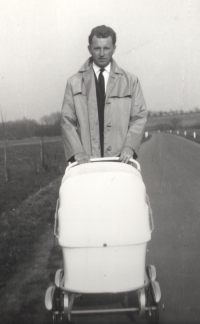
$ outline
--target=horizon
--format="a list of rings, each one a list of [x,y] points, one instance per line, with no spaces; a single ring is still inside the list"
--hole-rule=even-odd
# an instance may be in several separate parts
[[[196,107],[195,108],[187,111],[179,110],[162,110],[158,111],[154,110],[148,110],[148,114],[147,118],[156,117],[174,116],[187,115],[200,114],[200,108]],[[2,118],[0,121],[0,125],[8,123],[12,123],[24,121],[33,121],[41,125],[45,125],[44,121],[42,121],[40,120],[44,117],[49,117],[53,114],[60,113],[62,112],[59,111],[51,113],[48,115],[44,115],[39,119],[38,119],[23,117],[21,119],[9,120],[4,120],[4,118],[2,123]],[[54,125],[54,122],[46,122],[46,125]],[[55,122],[56,124],[56,121]]]

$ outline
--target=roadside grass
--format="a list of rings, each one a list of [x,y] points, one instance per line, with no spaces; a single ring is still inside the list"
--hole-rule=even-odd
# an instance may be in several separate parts
[[[7,160],[8,182],[5,182],[5,170],[4,163],[3,148],[0,146],[0,214],[15,209],[23,200],[28,198],[32,194],[36,192],[41,188],[60,175],[63,174],[66,167],[63,145],[61,139],[53,142],[44,142],[44,166],[42,166],[41,159],[41,146],[37,143],[27,142],[20,145],[8,146],[7,151]]]
[[[17,265],[27,259],[33,252],[37,241],[48,226],[52,223],[61,178],[66,167],[66,162],[61,138],[55,140],[53,139],[48,142],[44,142],[43,150],[44,160],[44,168],[41,163],[41,145],[30,140],[13,143],[7,149],[7,165],[9,180],[5,183],[3,150],[0,146],[0,235],[1,239],[0,252],[0,288],[5,285],[6,281],[11,277],[15,270]]]
[[[21,203],[15,210],[11,210],[2,214],[1,221],[1,234],[0,257],[0,288],[6,285],[6,281],[12,276],[15,271],[17,265],[25,261],[28,262],[31,258],[37,244],[37,243],[41,236],[48,227],[53,227],[55,208],[61,180],[61,176],[39,191],[32,195],[26,200]]]

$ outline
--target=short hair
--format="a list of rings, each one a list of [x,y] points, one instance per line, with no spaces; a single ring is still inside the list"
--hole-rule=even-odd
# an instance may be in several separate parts
[[[98,38],[106,38],[110,36],[111,36],[113,45],[115,46],[116,40],[116,34],[113,29],[104,25],[100,25],[102,26],[98,26],[92,29],[91,33],[88,38],[89,42],[89,46],[90,45],[92,44],[92,40],[93,36],[96,36]]]

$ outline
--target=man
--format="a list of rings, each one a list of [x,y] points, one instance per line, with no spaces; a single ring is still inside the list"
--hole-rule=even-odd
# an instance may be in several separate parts
[[[89,162],[91,157],[104,157],[119,156],[121,162],[127,163],[131,157],[137,158],[139,148],[142,138],[146,122],[147,114],[146,107],[141,88],[137,77],[125,71],[117,66],[116,62],[112,58],[116,48],[116,34],[112,29],[103,25],[95,28],[90,32],[88,49],[91,56],[76,74],[69,79],[67,84],[63,103],[61,124],[65,153],[67,161],[76,161],[80,164]]]

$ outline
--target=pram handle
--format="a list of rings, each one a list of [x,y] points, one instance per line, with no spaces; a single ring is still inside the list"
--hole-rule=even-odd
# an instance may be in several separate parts
[[[56,205],[56,209],[54,219],[55,217],[54,224],[54,234],[57,238],[58,240],[58,215],[59,203],[59,199],[58,197]]]
[[[103,158],[92,158],[91,157],[90,162],[98,162],[103,161],[101,162],[112,161],[119,161],[119,157],[107,157]],[[128,161],[134,164],[139,172],[141,171],[140,164],[134,159],[132,158]],[[66,171],[79,164],[77,163],[79,162],[72,162],[74,163],[70,163],[67,168]]]
[[[150,201],[148,196],[146,193],[146,198],[149,210],[149,214],[150,228],[152,232],[154,229],[154,227],[153,214],[152,209],[150,203]]]

